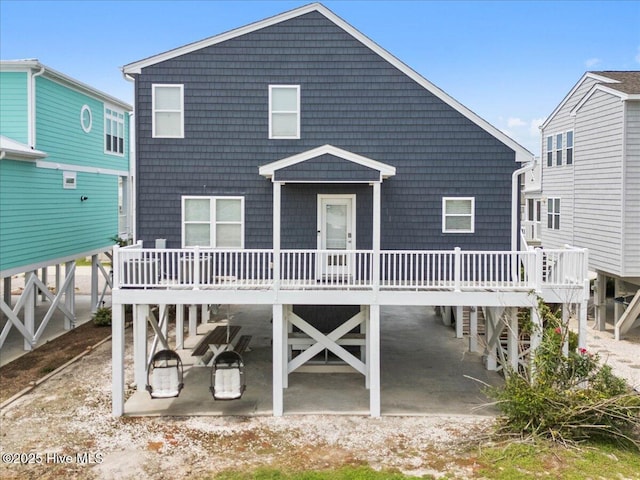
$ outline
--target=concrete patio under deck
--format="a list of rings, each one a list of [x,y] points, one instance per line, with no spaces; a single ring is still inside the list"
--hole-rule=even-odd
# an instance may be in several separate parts
[[[383,415],[480,414],[494,415],[496,410],[488,407],[478,408],[489,401],[481,392],[482,385],[468,376],[493,385],[502,381],[499,374],[484,369],[480,355],[468,353],[468,339],[456,339],[454,329],[444,326],[432,307],[394,307],[381,308],[381,402]],[[225,401],[214,401],[209,391],[211,368],[194,366],[189,348],[179,352],[185,362],[184,388],[179,398],[151,400],[147,391],[138,391],[125,403],[125,416],[161,415],[175,416],[196,415],[272,415],[272,395],[271,306],[235,305],[231,307],[232,323],[242,326],[242,334],[252,335],[250,350],[244,354],[247,389],[241,400]],[[369,414],[369,392],[365,387],[365,377],[356,373],[309,373],[295,372],[289,375],[289,386],[284,392],[284,414]],[[190,338],[184,342],[186,347],[192,347],[197,339]],[[214,326],[210,324],[199,326],[203,331]]]

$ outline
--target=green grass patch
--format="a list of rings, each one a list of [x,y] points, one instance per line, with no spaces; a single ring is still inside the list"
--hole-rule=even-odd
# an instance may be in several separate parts
[[[525,480],[537,478],[560,478],[564,480],[605,479],[640,479],[640,456],[633,446],[626,447],[612,444],[583,444],[566,447],[549,441],[526,442],[513,442],[501,447],[491,447],[482,450],[477,460],[481,467],[477,471],[478,478],[490,480]]]

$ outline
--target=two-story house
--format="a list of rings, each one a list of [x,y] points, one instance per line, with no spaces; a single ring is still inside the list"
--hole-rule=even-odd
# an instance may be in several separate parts
[[[12,327],[23,335],[26,350],[32,348],[41,338],[53,311],[57,309],[64,313],[67,329],[75,324],[74,276],[76,259],[91,256],[93,260],[92,307],[97,305],[98,255],[112,249],[114,237],[127,238],[131,232],[129,222],[129,117],[131,106],[34,60],[0,61],[0,273],[4,286],[0,306],[6,319],[0,337],[0,348]],[[12,304],[12,276],[26,274],[25,287],[19,299]],[[35,319],[34,308],[34,295],[40,296],[51,305],[42,318]],[[56,265],[55,294],[49,291],[47,275],[48,267]]]
[[[626,332],[636,323],[640,312],[640,294],[636,293],[640,285],[640,71],[600,71],[585,73],[541,126],[542,138],[542,225],[540,237],[544,248],[556,248],[567,244],[589,250],[589,268],[597,274],[595,298],[597,326],[604,330],[606,321],[606,280],[615,282],[615,311],[613,320],[617,337]]]
[[[135,82],[136,128],[136,195],[138,244],[116,250],[113,299],[113,413],[124,414],[123,304],[134,304],[134,366],[137,388],[144,391],[149,354],[146,340],[148,320],[154,329],[156,346],[168,345],[166,334],[149,313],[149,304],[177,305],[176,344],[181,345],[183,308],[189,306],[190,334],[195,334],[191,314],[202,304],[261,304],[273,306],[273,414],[284,414],[283,393],[290,374],[325,348],[363,375],[370,392],[371,415],[380,416],[380,307],[386,305],[416,305],[453,307],[460,320],[462,306],[487,307],[497,334],[489,340],[489,349],[495,348],[504,310],[525,305],[536,314],[533,290],[553,296],[552,282],[582,292],[584,251],[544,252],[558,260],[555,276],[542,277],[542,252],[519,251],[519,177],[533,166],[531,153],[320,4],[312,4],[126,65],[122,71]],[[357,332],[367,353],[358,357],[343,347],[350,332]],[[290,346],[306,335],[307,349],[293,358]],[[510,345],[510,362],[518,363],[517,347]]]

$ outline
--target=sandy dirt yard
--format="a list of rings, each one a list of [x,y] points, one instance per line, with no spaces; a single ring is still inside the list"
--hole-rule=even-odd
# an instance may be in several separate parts
[[[473,461],[467,460],[464,450],[492,430],[493,418],[484,416],[385,418],[378,419],[350,416],[329,416],[241,417],[117,418],[111,417],[111,342],[107,342],[0,411],[0,452],[2,456],[0,479],[124,479],[209,478],[226,469],[249,469],[260,466],[273,466],[284,469],[323,469],[349,465],[368,464],[374,468],[393,468],[416,475],[451,473],[465,478],[474,468]],[[127,379],[132,382],[132,371],[127,371]]]

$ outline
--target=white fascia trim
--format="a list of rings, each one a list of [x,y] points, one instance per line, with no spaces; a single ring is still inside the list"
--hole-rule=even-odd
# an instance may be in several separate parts
[[[96,89],[86,84],[53,69],[41,63],[36,59],[28,60],[20,60],[4,61],[0,62],[0,70],[5,71],[30,71],[36,69],[45,69],[45,77],[74,89],[80,92],[110,103],[117,105],[121,108],[130,112],[134,110],[132,106],[106,93]]]
[[[592,79],[602,83],[620,83],[619,81],[590,72],[586,72],[574,86],[570,91],[564,98],[556,107],[539,128],[541,131],[545,129],[548,124],[552,121],[555,116],[562,108],[566,103],[581,86],[587,79]]]
[[[313,3],[258,22],[211,37],[121,67],[124,74],[139,74],[143,68],[207,47],[229,40],[284,21],[315,11],[319,12],[364,45],[380,56],[461,114],[499,140],[515,152],[517,162],[531,162],[534,155],[524,147],[440,89],[410,67],[339,17],[320,3]]]
[[[288,167],[325,154],[329,154],[371,169],[380,171],[382,178],[387,178],[396,174],[396,168],[386,164],[339,148],[331,145],[324,145],[268,164],[263,166],[259,167],[259,174],[268,178],[272,178],[275,171]],[[370,183],[369,179],[366,183]]]
[[[36,163],[37,168],[61,170],[86,173],[101,174],[117,176],[129,176],[129,172],[125,170],[118,170],[95,167],[89,167],[62,163],[43,161],[37,160]]]
[[[13,160],[36,160],[47,157],[47,153],[42,151],[30,148],[29,146],[5,136],[0,135],[0,160],[5,158]]]
[[[570,116],[575,116],[577,113],[597,91],[600,91],[618,97],[623,101],[624,101],[629,99],[629,95],[601,84],[595,84],[589,91],[576,105],[570,112]]]

